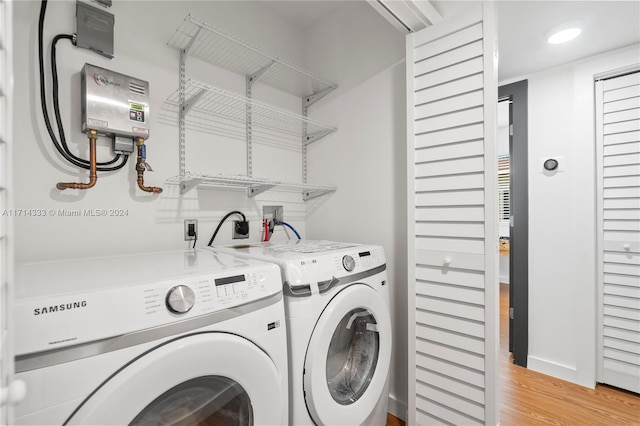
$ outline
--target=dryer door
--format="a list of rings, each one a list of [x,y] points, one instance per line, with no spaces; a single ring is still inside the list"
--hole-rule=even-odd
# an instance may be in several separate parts
[[[248,425],[285,424],[287,419],[283,417],[283,404],[287,404],[287,397],[283,382],[272,360],[258,346],[243,338],[225,333],[200,333],[169,341],[148,351],[130,362],[105,381],[98,389],[88,396],[65,424],[193,425],[200,424],[231,425]]]
[[[389,309],[383,298],[372,288],[364,284],[355,284],[344,289],[331,300],[319,318],[313,333],[306,353],[304,382],[305,400],[311,417],[317,424],[336,425],[362,425],[375,409],[380,399],[388,377],[391,349],[391,331]]]

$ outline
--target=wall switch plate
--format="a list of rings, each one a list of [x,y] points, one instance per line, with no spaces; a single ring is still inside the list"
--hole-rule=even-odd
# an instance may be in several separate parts
[[[185,219],[184,222],[184,240],[187,241],[191,241],[196,240],[198,223],[197,219]]]
[[[247,220],[247,230],[246,234],[243,235],[239,230],[239,224],[243,221],[235,220],[233,221],[232,234],[232,239],[245,239],[249,238],[249,232],[248,225],[249,227],[249,223]]]

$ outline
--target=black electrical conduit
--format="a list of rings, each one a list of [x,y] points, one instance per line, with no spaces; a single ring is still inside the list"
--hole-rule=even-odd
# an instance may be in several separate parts
[[[39,18],[38,31],[39,66],[40,88],[41,106],[46,127],[54,146],[61,156],[70,163],[78,167],[85,169],[90,169],[90,162],[74,155],[70,151],[67,145],[60,113],[58,94],[58,81],[56,61],[56,45],[59,40],[64,39],[68,39],[74,44],[73,36],[66,34],[59,34],[53,40],[51,48],[51,64],[54,106],[56,121],[61,141],[58,141],[51,123],[46,103],[45,75],[44,70],[44,49],[43,36],[44,22],[47,4],[47,0],[42,0]],[[108,167],[104,167],[115,163],[123,157],[117,153],[114,158],[107,162],[101,162],[97,163],[97,171],[114,171],[120,169],[126,165],[129,156],[125,154],[119,165]]]

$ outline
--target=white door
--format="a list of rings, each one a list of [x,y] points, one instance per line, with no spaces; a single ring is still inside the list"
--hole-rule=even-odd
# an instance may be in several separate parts
[[[498,213],[496,136],[497,78],[495,11],[492,2],[473,3],[467,12],[410,35],[407,39],[408,133],[408,227],[409,365],[408,425],[440,424],[498,424],[498,325]]]
[[[0,396],[0,424],[4,425],[12,423],[12,416],[11,405],[19,401],[23,392],[19,383],[12,382],[14,368],[13,355],[11,303],[13,296],[13,264],[12,220],[11,165],[12,118],[11,109],[13,80],[12,75],[11,35],[12,29],[12,5],[10,1],[0,0]]]
[[[635,392],[640,394],[640,72],[629,74],[596,82],[596,116],[598,175],[598,233],[599,333],[599,354],[598,381]]]
[[[391,353],[391,329],[389,309],[383,298],[372,288],[364,284],[355,284],[349,286],[334,297],[324,310],[317,322],[310,340],[305,357],[304,384],[305,400],[311,416],[315,424],[334,425],[362,425],[374,411],[383,393],[388,376]]]
[[[281,385],[281,380],[274,364],[264,351],[244,338],[226,333],[200,333],[168,342],[136,358],[113,375],[82,403],[64,424],[89,425],[95,424],[166,425],[185,425],[204,424],[227,425],[278,425],[286,423],[282,407],[287,404],[288,396]]]

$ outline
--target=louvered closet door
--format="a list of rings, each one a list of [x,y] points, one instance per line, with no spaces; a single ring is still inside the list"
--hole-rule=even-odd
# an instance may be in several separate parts
[[[496,389],[497,385],[498,309],[497,159],[495,145],[497,86],[495,67],[495,47],[494,10],[491,4],[476,4],[467,14],[444,21],[407,37],[408,129],[408,207],[409,345],[409,398],[408,425],[449,424],[462,425],[498,423]]]
[[[599,255],[600,313],[600,350],[599,381],[635,392],[640,394],[640,72],[596,82],[596,119],[598,142]]]
[[[12,6],[11,2],[0,0],[0,394],[3,398],[0,402],[0,425],[11,424],[11,405],[20,394],[14,391],[18,390],[15,383],[10,393],[13,370],[13,351],[11,335],[12,266],[13,258],[11,235],[11,160],[11,133],[12,69],[11,41],[12,21]]]

